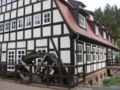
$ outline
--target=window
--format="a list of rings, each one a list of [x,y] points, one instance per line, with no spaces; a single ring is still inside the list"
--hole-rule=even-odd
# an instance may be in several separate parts
[[[25,18],[25,26],[26,28],[31,27],[32,23],[32,16],[29,16]]]
[[[0,23],[0,32],[3,32],[3,23]]]
[[[103,38],[106,39],[106,32],[103,33]]]
[[[21,18],[17,20],[17,27],[18,29],[22,29],[23,27],[23,18]]]
[[[9,31],[9,22],[5,22],[4,25],[4,29],[5,33],[7,31]]]
[[[11,30],[15,30],[16,28],[16,20],[12,20],[11,23]]]
[[[98,26],[95,25],[95,31],[96,35],[99,35],[99,30]]]
[[[82,28],[86,28],[86,20],[84,16],[80,14],[79,15],[79,24]]]
[[[77,60],[78,62],[82,62],[83,60],[83,45],[81,44],[77,44]]]
[[[41,24],[41,14],[38,14],[34,15],[34,26],[37,26]]]
[[[16,63],[18,64],[19,62],[25,54],[25,50],[17,50],[17,59]]]
[[[14,71],[15,69],[15,51],[13,50],[9,50],[8,53],[8,57],[7,66],[7,70],[10,71]]]
[[[87,55],[86,60],[88,63],[91,59],[91,58],[90,54],[91,56],[90,52],[91,54],[90,46],[87,46],[87,53],[86,57]]]
[[[51,13],[50,12],[46,12],[44,13],[43,14],[43,24],[49,24],[51,21]]]
[[[96,59],[96,54],[95,47],[93,47],[93,61],[97,60]]]

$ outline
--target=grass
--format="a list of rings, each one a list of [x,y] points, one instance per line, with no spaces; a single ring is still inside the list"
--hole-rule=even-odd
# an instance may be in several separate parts
[[[114,76],[110,78],[103,81],[103,86],[105,86],[110,87],[119,83],[120,83],[120,75],[115,75],[117,76]]]

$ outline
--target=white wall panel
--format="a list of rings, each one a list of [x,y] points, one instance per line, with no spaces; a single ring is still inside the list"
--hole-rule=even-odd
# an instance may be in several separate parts
[[[0,21],[3,21],[4,15],[2,13],[0,16]]]
[[[15,18],[16,16],[16,10],[12,11],[11,12],[11,18]]]
[[[63,63],[70,63],[70,51],[61,51],[61,58]]]
[[[19,10],[18,8],[18,16],[23,16],[24,14],[24,8],[20,8]]]
[[[53,21],[54,23],[63,21],[63,19],[59,11],[57,10],[53,10]]]
[[[33,29],[33,37],[37,38],[35,37],[41,37],[41,29],[39,28],[35,28],[37,29]]]
[[[87,65],[87,73],[90,73],[91,71],[90,65]]]
[[[32,5],[25,7],[25,14],[31,14],[32,12]],[[28,0],[26,0],[26,1],[27,1]]]
[[[8,41],[9,39],[9,34],[7,33],[8,34],[4,34],[4,41]]]
[[[51,0],[47,0],[43,2],[43,10],[50,9],[51,7]]]
[[[56,4],[53,0],[53,7],[56,7]]]
[[[51,36],[51,26],[46,26],[48,27],[43,27],[43,36]]]
[[[66,24],[64,24],[64,32],[63,30],[64,34],[69,34],[69,32],[68,28]]]
[[[8,4],[7,7],[7,11],[11,10],[11,4]]]
[[[37,2],[37,0],[31,0],[32,3]]]
[[[15,40],[16,38],[16,36],[15,31],[14,33],[10,33],[10,40]]]
[[[31,30],[26,30],[25,33],[25,37],[26,39],[31,38]]]
[[[54,25],[53,28],[53,35],[61,35],[61,30],[62,32],[61,25]]]
[[[2,6],[2,12],[5,12],[6,7],[4,6]]]
[[[70,38],[68,37],[62,37],[61,36],[60,41],[61,48],[70,48]]]
[[[53,45],[50,39],[49,40],[49,47],[50,49],[54,49]]]
[[[18,3],[18,7],[24,6],[23,5],[23,0],[19,0]],[[24,0],[26,1],[28,0]]]
[[[41,10],[41,3],[38,3],[34,4],[34,12],[42,11]]]
[[[4,43],[2,45],[2,51],[6,51],[7,49],[7,45],[8,44]]]
[[[11,19],[10,18],[10,13],[8,12],[6,13],[5,14],[5,20]]]
[[[3,40],[3,35],[0,35],[0,42],[4,41]]]
[[[47,39],[39,39],[41,40],[36,40],[36,46],[39,47],[43,46],[47,46]]]
[[[34,40],[29,40],[31,41],[27,41],[27,49],[30,50],[34,50]]]
[[[25,48],[26,46],[26,42],[24,41],[19,41],[21,42],[17,42],[17,48]]]
[[[13,43],[8,43],[8,49],[16,48],[15,47],[15,42],[11,42]]]
[[[15,3],[12,3],[12,9],[18,8],[17,7],[17,2],[13,2]]]
[[[23,31],[19,31],[18,33],[17,31],[17,39],[20,40],[18,39],[23,39]]]
[[[30,0],[23,0],[25,1],[25,5],[30,4]]]
[[[53,38],[53,42],[54,42],[56,48],[58,49],[58,38]]]
[[[6,62],[6,53],[2,53],[1,58],[1,62]]]

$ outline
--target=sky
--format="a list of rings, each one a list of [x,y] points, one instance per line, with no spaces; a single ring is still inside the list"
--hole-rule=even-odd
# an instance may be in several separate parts
[[[107,3],[111,5],[117,4],[116,5],[120,8],[120,0],[77,0],[82,2],[86,5],[86,9],[93,11],[97,8],[101,7],[103,9]]]

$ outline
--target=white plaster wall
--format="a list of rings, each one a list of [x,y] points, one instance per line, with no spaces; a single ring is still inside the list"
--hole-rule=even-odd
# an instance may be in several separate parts
[[[26,46],[26,42],[24,41],[19,41],[21,42],[17,42],[17,48],[25,48]]]
[[[27,49],[30,50],[34,50],[34,40],[31,40],[27,41]]]
[[[12,43],[8,43],[8,49],[16,48],[15,47],[15,42],[10,42]]]
[[[83,72],[83,68],[81,67],[78,68],[78,73],[82,73]]]
[[[70,38],[68,37],[61,37],[60,40],[60,44],[61,48],[70,48]]]
[[[1,62],[6,62],[6,53],[2,53],[1,58]]]
[[[17,7],[17,2],[13,2],[15,3],[12,3],[12,9],[18,8]],[[28,0],[24,0],[26,1]]]
[[[56,7],[56,4],[53,0],[53,7]]]
[[[0,35],[0,42],[4,41],[3,40],[3,35]]]
[[[7,33],[8,34],[4,34],[4,41],[8,41],[9,39],[9,34]]]
[[[16,38],[16,36],[15,31],[14,33],[10,33],[10,40],[15,40]]]
[[[23,0],[25,1],[25,5],[30,4],[30,0]]]
[[[41,29],[40,28],[37,28],[33,29],[33,36],[34,38],[39,37],[41,37]]]
[[[50,9],[51,7],[51,0],[47,0],[43,2],[43,10]]]
[[[24,6],[23,5],[23,0],[19,0],[18,3],[18,7]],[[26,1],[28,0],[24,0]]]
[[[49,48],[52,49],[54,48],[52,43],[50,39],[49,40]]]
[[[64,34],[69,34],[69,32],[68,28],[66,24],[64,24],[64,32],[63,30]]]
[[[23,16],[24,14],[24,8],[20,8],[19,10],[18,8],[18,16]]]
[[[2,45],[2,51],[6,51],[7,49],[7,45],[8,44],[4,43]]]
[[[25,14],[28,15],[26,14],[31,14],[32,12],[32,5],[25,7]],[[24,0],[26,1],[28,0]]]
[[[41,3],[38,3],[34,4],[34,12],[38,12],[41,11]]]
[[[4,15],[2,14],[0,14],[0,21],[3,21]]]
[[[43,27],[43,36],[51,36],[51,26],[46,26],[48,27]]]
[[[25,37],[26,39],[31,38],[31,30],[26,30],[25,33]]]
[[[15,18],[16,16],[16,10],[12,11],[11,12],[11,18]]]
[[[17,31],[17,39],[20,40],[18,39],[23,39],[23,31],[19,31],[18,33]]]
[[[31,0],[32,3],[36,2],[38,0]]]
[[[88,66],[87,64],[87,73],[90,73],[91,72],[90,68],[91,69],[89,64]]]
[[[8,4],[7,7],[7,11],[11,10],[11,4]]]
[[[53,10],[53,23],[59,22],[63,21],[63,19],[59,11],[57,10]]]
[[[2,12],[5,12],[6,7],[4,5],[2,8]]]
[[[47,46],[47,39],[39,39],[41,40],[36,40],[36,46],[39,47],[43,46]]]
[[[58,38],[53,38],[53,42],[54,42],[56,48],[58,49]]]
[[[61,58],[63,63],[70,63],[70,51],[61,51]]]
[[[61,30],[62,32],[61,28],[61,25],[54,25],[53,28],[53,35],[61,35]]]
[[[10,13],[8,12],[6,13],[5,14],[5,20],[11,19],[10,18]]]

